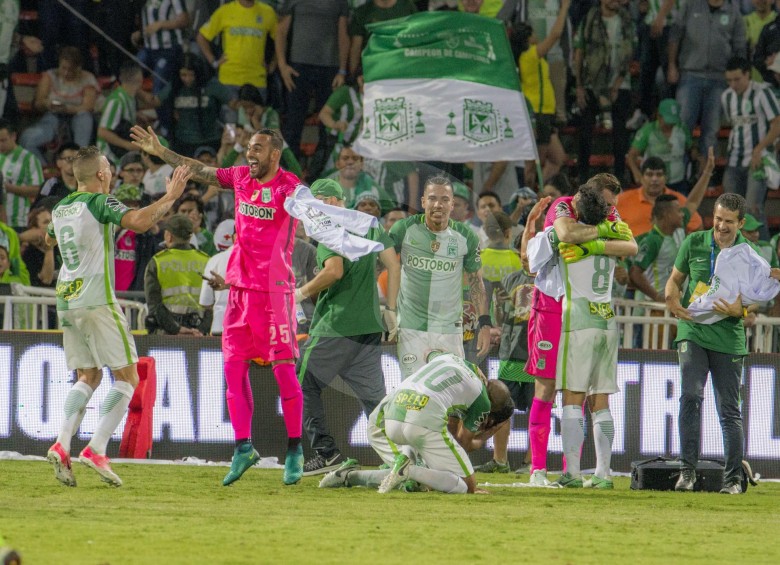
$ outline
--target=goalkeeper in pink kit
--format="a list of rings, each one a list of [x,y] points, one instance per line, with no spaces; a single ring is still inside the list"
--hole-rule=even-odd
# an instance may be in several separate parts
[[[237,480],[260,458],[252,444],[251,431],[253,399],[249,378],[250,360],[259,357],[271,362],[280,393],[288,443],[283,480],[285,484],[296,484],[302,476],[304,459],[301,443],[303,398],[294,363],[298,353],[294,297],[295,283],[292,267],[292,257],[297,221],[288,214],[282,205],[301,183],[297,176],[278,167],[284,140],[276,130],[262,129],[251,136],[246,155],[248,166],[218,169],[179,155],[162,146],[152,130],[134,126],[131,136],[140,149],[171,164],[188,164],[194,180],[235,190],[235,245],[227,267],[226,282],[231,287],[224,320],[222,342],[228,408],[236,440],[236,445],[230,470],[223,480],[225,487]]]

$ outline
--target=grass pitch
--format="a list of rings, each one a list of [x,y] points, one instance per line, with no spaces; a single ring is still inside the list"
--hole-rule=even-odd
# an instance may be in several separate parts
[[[42,462],[0,461],[0,534],[22,554],[24,564],[275,563],[469,563],[490,562],[559,564],[616,563],[780,563],[780,483],[764,483],[740,496],[699,493],[630,491],[628,478],[617,478],[614,491],[490,488],[492,494],[477,496],[395,492],[384,496],[365,489],[317,489],[319,477],[306,478],[298,485],[286,487],[281,484],[281,470],[250,470],[230,488],[220,486],[226,468],[128,464],[113,466],[126,485],[118,489],[104,485],[95,473],[80,464],[74,469],[79,486],[67,489],[56,482],[50,465]],[[515,475],[478,475],[479,481],[513,483]]]

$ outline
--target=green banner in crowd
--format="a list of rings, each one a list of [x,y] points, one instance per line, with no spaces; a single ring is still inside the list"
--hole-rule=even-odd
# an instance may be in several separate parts
[[[356,150],[367,157],[384,160],[435,160],[453,162],[482,161],[535,160],[537,153],[526,105],[520,87],[518,73],[502,22],[487,17],[453,12],[424,12],[371,26],[372,35],[363,53],[365,88],[363,104],[363,129],[355,144]]]

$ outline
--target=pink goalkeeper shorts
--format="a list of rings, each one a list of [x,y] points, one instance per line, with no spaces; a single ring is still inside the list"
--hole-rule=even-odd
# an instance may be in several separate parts
[[[529,355],[525,370],[532,376],[555,380],[559,345],[562,326],[562,317],[561,312],[554,312],[542,311],[532,308],[529,316],[528,337],[528,351]]]
[[[224,361],[246,361],[259,358],[269,361],[295,359],[298,355],[298,347],[296,337],[296,328],[294,293],[271,293],[240,288],[231,286],[223,324],[222,347]]]

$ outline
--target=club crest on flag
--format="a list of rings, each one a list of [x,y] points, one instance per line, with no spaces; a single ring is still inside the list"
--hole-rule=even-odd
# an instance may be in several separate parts
[[[481,143],[492,141],[498,138],[497,116],[492,103],[469,99],[465,99],[463,111],[464,125],[464,135],[468,138],[476,142]]]
[[[271,194],[271,189],[269,188],[263,188],[262,191],[262,196],[261,198],[263,203],[267,203],[271,202],[272,197]]]
[[[404,97],[394,98],[377,99],[375,102],[375,109],[374,116],[376,131],[376,139],[387,142],[394,142],[402,140],[408,136],[408,129],[407,104]]]
[[[433,253],[435,253],[440,249],[441,245],[439,241],[435,240],[433,241],[432,241],[430,246]]]

